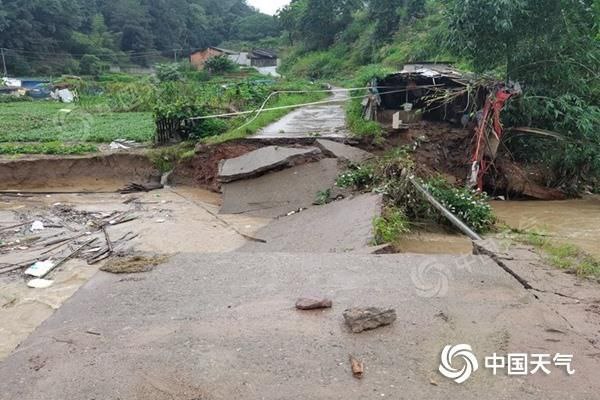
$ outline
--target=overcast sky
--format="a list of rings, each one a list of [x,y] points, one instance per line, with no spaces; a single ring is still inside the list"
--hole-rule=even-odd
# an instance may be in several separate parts
[[[280,8],[286,4],[290,3],[290,0],[248,0],[248,4],[249,4],[257,8],[264,13],[272,15]]]

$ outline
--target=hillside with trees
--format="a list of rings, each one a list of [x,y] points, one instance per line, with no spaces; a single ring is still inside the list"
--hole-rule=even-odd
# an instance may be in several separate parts
[[[49,0],[45,1],[23,0],[0,0],[0,48],[4,48],[8,71],[13,75],[76,73],[86,74],[111,65],[127,66],[131,65],[148,66],[162,59],[172,59],[185,57],[191,49],[220,44],[225,41],[256,41],[272,35],[279,35],[275,20],[247,5],[245,0]]]

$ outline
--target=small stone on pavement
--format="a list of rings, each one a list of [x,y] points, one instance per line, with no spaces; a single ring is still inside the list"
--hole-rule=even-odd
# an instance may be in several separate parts
[[[375,329],[381,326],[390,325],[397,319],[397,315],[395,309],[384,309],[373,307],[369,307],[367,308],[353,308],[345,310],[343,314],[346,323],[351,329],[353,333],[359,333],[368,330]]]
[[[327,308],[332,308],[332,300],[325,297],[317,296],[305,296],[300,298],[296,302],[296,308],[302,310],[311,310]]]

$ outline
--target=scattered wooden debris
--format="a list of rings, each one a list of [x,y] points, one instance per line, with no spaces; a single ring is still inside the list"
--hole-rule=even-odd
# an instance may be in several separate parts
[[[102,226],[102,230],[105,238],[106,243],[107,243],[109,255],[113,253],[113,246],[106,228],[106,226]]]
[[[148,192],[161,189],[165,188],[161,183],[153,183],[141,184],[133,182],[118,191],[122,194],[128,194],[142,192]]]
[[[0,231],[4,231],[14,229],[27,225],[31,224],[35,221],[31,220],[33,221],[28,221],[14,225],[0,228]]]

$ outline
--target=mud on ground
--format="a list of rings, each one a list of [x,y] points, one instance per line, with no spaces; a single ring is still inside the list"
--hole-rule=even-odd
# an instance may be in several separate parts
[[[85,258],[92,257],[105,245],[103,233],[97,229],[97,222],[114,219],[122,212],[137,218],[127,223],[106,227],[116,253],[132,256],[140,254],[149,256],[150,260],[116,265],[122,270],[126,267],[128,273],[138,269],[144,269],[168,255],[184,252],[231,252],[247,243],[241,233],[250,235],[266,224],[268,220],[243,216],[217,216],[219,200],[218,194],[194,188],[179,187],[151,192],[126,195],[115,193],[77,194],[29,194],[24,196],[0,195],[0,227],[5,228],[35,219],[43,221],[46,227],[43,231],[30,232],[31,223],[22,226],[0,231],[0,340],[0,360],[6,356],[94,275],[103,264],[88,265]],[[23,270],[36,258],[60,260],[94,237],[98,239],[80,254],[52,271],[46,278],[54,281],[49,289],[32,289],[26,286],[30,278],[23,276]],[[83,235],[72,242],[44,245],[53,241],[76,237]],[[22,263],[24,267],[8,273],[2,271]]]

